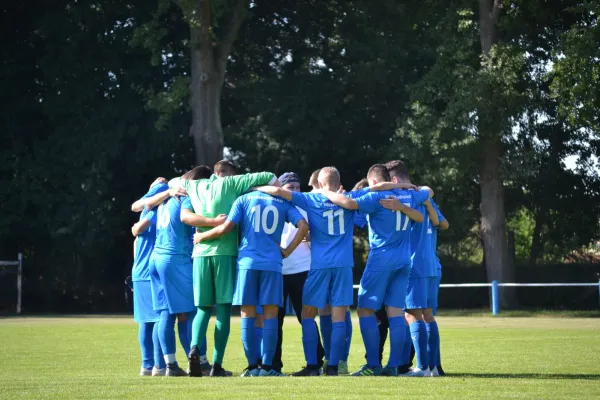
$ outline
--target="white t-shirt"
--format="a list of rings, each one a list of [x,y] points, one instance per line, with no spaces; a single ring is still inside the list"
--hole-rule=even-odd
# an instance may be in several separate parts
[[[283,260],[283,264],[282,273],[285,275],[294,274],[307,271],[310,269],[311,261],[311,251],[308,243],[303,241],[300,244],[289,257]],[[281,246],[285,248],[292,242],[298,230],[292,223],[286,223],[283,230],[281,240]],[[297,207],[296,207],[303,217],[308,223],[307,213],[303,210]]]

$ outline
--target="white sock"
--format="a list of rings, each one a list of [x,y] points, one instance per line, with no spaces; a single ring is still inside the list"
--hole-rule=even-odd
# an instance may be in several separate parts
[[[164,357],[166,363],[168,364],[172,364],[176,362],[176,357],[174,353],[172,354],[165,354]]]
[[[206,355],[202,356],[200,356],[199,359],[200,359],[200,363],[205,364],[203,363],[208,363],[208,359]]]

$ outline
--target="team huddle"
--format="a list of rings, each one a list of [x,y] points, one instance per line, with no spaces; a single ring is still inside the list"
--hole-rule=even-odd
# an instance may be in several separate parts
[[[301,193],[298,175],[288,172],[278,177],[268,172],[237,175],[234,165],[227,161],[219,161],[213,169],[201,165],[168,182],[160,177],[151,186],[149,192],[132,205],[132,211],[141,212],[139,221],[131,229],[135,237],[133,270],[134,318],[139,324],[139,339],[142,356],[141,375],[164,376],[231,376],[222,366],[229,335],[232,305],[241,307],[241,338],[248,365],[242,376],[283,376],[282,345],[286,300],[290,302],[302,327],[302,337],[306,366],[291,376],[347,375],[352,328],[349,306],[353,305],[353,235],[355,226],[361,229],[368,225],[370,250],[359,288],[357,314],[366,352],[366,363],[352,376],[405,376],[418,377],[443,375],[440,358],[438,327],[434,317],[442,269],[436,251],[438,229],[448,229],[448,223],[434,203],[432,189],[411,184],[407,167],[400,161],[372,165],[365,178],[347,193],[341,188],[339,172],[333,167],[324,167],[311,175],[312,193]],[[216,317],[212,363],[208,361],[206,338],[208,325],[214,310]],[[180,343],[188,356],[187,372],[177,364],[175,328],[177,322]],[[382,368],[383,347],[389,331],[390,350],[387,364]],[[412,369],[411,352],[416,356],[416,366]],[[315,320],[319,314],[319,329]]]

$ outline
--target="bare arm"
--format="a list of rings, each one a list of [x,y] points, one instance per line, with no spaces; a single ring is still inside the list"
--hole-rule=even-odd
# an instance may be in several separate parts
[[[442,221],[441,221],[438,226],[438,229],[445,230],[447,230],[449,227],[449,223],[446,219]]]
[[[168,197],[173,197],[178,198],[182,196],[186,196],[187,192],[182,188],[175,188],[159,193],[154,196],[150,198],[146,199],[146,203],[145,206],[146,210],[150,210],[158,206],[164,202]]]
[[[397,189],[412,189],[416,188],[416,186],[410,183],[401,183],[385,182],[381,182],[383,183],[378,183],[372,186],[370,186],[370,190],[373,191],[383,191]]]
[[[383,199],[378,202],[385,208],[396,211],[400,211],[406,215],[412,220],[416,222],[423,222],[424,218],[423,214],[416,210],[399,202],[396,198],[389,198],[387,199]]]
[[[215,239],[224,235],[230,232],[234,229],[235,225],[232,221],[226,221],[226,222],[208,231],[204,232],[198,232],[194,234],[194,244],[197,244],[203,241],[208,240]]]
[[[151,225],[151,221],[148,219],[142,219],[144,220],[140,221],[133,225],[131,229],[132,235],[137,237],[147,230]]]
[[[436,210],[428,199],[423,203],[425,206],[427,210],[429,218],[433,226],[438,227],[440,223],[439,220]]]
[[[134,212],[141,212],[145,206],[148,199],[140,199],[138,200],[132,204],[131,209]],[[150,186],[151,189],[154,185],[167,182],[165,178],[161,177],[158,177]]]
[[[222,214],[214,218],[206,217],[194,213],[188,209],[182,208],[180,214],[180,219],[184,224],[192,226],[201,227],[215,227],[221,225],[226,219],[226,215]]]
[[[305,219],[301,219],[296,226],[299,229],[296,233],[294,238],[286,248],[281,248],[281,252],[284,258],[287,258],[297,247],[304,239],[308,232],[309,228],[308,224]]]
[[[355,200],[343,195],[343,194],[338,193],[326,190],[320,192],[326,197],[333,203],[343,208],[347,209],[354,210],[358,209],[358,204]]]
[[[269,186],[258,186],[260,187],[255,187],[254,189],[270,195],[273,196],[281,197],[289,201],[292,201],[292,192],[286,189],[280,188],[281,187]]]

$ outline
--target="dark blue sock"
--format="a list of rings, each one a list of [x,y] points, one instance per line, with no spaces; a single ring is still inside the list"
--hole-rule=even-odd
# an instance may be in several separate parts
[[[332,331],[332,318],[331,314],[326,316],[319,316],[321,334],[324,351],[324,357],[326,360],[330,360],[331,345],[332,337],[331,339]]]
[[[258,360],[263,358],[263,342],[264,328],[260,327],[255,327],[254,330],[255,339],[254,339],[256,355],[256,359]],[[264,326],[264,321],[263,324]]]
[[[363,317],[359,317],[359,324],[365,347],[367,354],[367,366],[373,368],[379,366],[379,348],[380,342],[379,329],[378,329],[376,317],[374,316]]]
[[[404,328],[403,328],[405,332],[404,337],[404,342],[401,355],[400,361],[400,365],[406,365],[410,364],[410,356],[412,344],[410,326],[404,320]]]
[[[417,367],[423,370],[427,369],[429,365],[427,354],[427,334],[426,325],[424,321],[416,321],[412,323],[411,322],[410,327],[411,337],[414,345],[417,363]]]
[[[153,323],[152,339],[153,345],[154,360],[154,364],[157,368],[162,369],[166,367],[166,363],[164,359],[164,354],[161,348],[159,334],[159,323]]]
[[[341,360],[346,361],[348,360],[351,345],[353,329],[352,324],[352,320],[350,311],[346,311],[346,317],[345,321],[346,325],[346,344],[344,353]]]
[[[191,337],[187,334],[192,332],[189,328],[191,324],[191,320],[187,320],[182,322],[181,321],[177,323],[179,340],[182,347],[185,353],[185,354],[189,354],[190,351]]]
[[[148,369],[154,366],[154,352],[152,336],[154,323],[139,323],[138,338],[140,346],[142,359],[142,367]]]
[[[278,318],[273,318],[264,320],[263,339],[263,347],[262,364],[264,365],[271,366],[276,349],[277,345],[278,333]]]
[[[330,359],[329,360],[329,366],[338,366],[340,360],[345,352],[346,346],[346,322],[336,322],[332,324]]]
[[[435,366],[440,365],[439,358],[440,337],[437,322],[433,321],[435,322],[426,323],[426,327],[428,340],[428,354],[429,366],[432,370]]]
[[[305,357],[307,365],[313,366],[317,365],[317,352],[318,334],[316,322],[312,319],[306,319],[302,321],[302,339]]]
[[[400,361],[405,342],[405,319],[401,316],[396,317],[392,317],[388,319],[389,323],[390,351],[387,367],[397,367],[400,365]]]
[[[161,310],[160,319],[158,323],[158,330],[159,340],[163,355],[171,355],[175,354],[176,348],[176,343],[174,331],[174,328],[176,320],[176,314],[169,314],[169,310]]]
[[[256,364],[256,360],[255,339],[255,318],[241,318],[241,337],[244,349],[245,354],[248,362],[248,365],[252,365]]]

